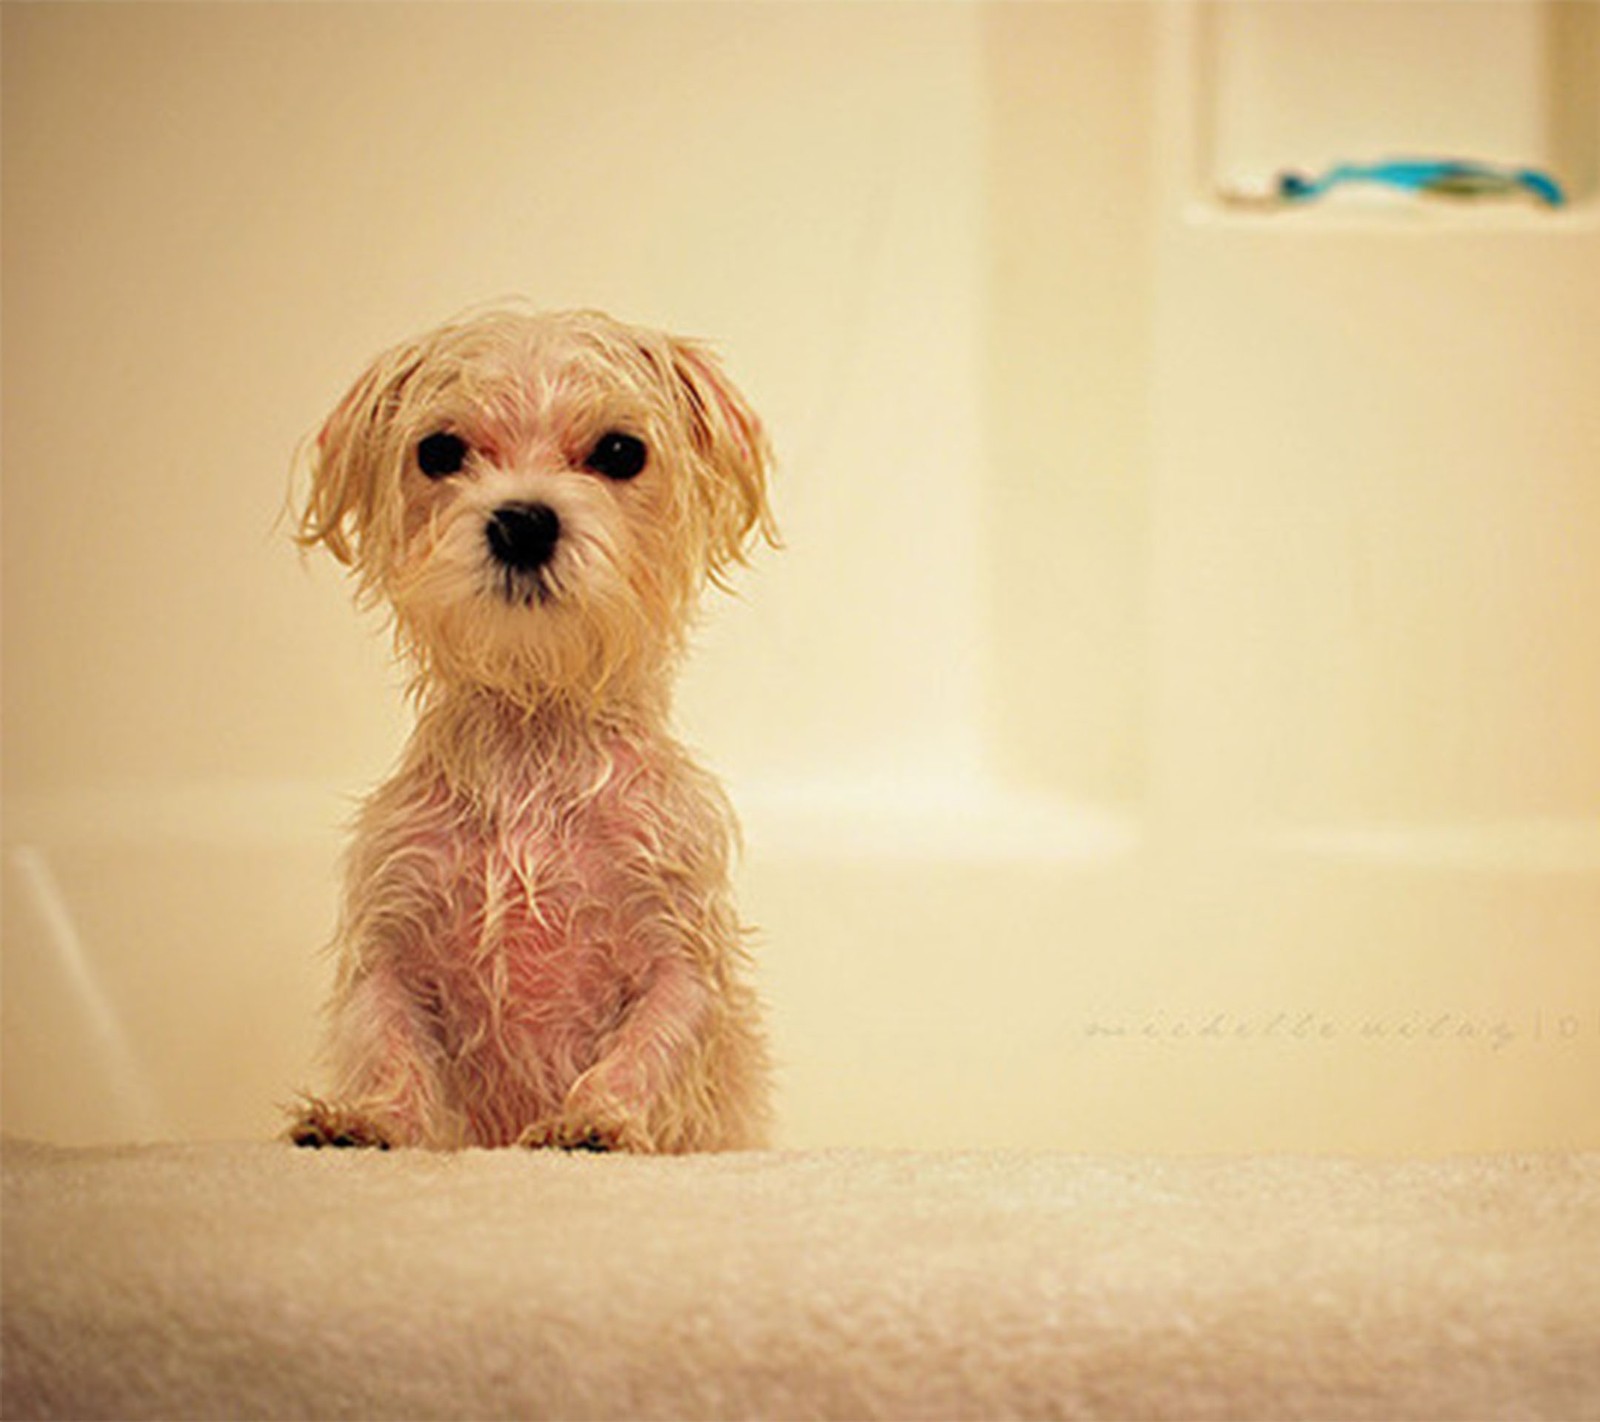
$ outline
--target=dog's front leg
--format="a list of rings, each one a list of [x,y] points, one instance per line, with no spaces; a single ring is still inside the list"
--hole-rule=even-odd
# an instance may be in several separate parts
[[[663,1149],[662,1127],[671,1128],[672,1103],[701,1046],[714,997],[692,962],[674,957],[660,962],[608,1042],[603,1055],[570,1088],[558,1120],[535,1134],[544,1138],[530,1142],[576,1148],[651,1152]]]
[[[330,1054],[337,1073],[330,1098],[308,1096],[301,1102],[288,1134],[293,1143],[304,1146],[352,1146],[384,1148],[415,1145],[445,1147],[455,1145],[441,1092],[440,1048],[415,1002],[390,971],[368,970],[357,981],[342,985],[334,1004]]]

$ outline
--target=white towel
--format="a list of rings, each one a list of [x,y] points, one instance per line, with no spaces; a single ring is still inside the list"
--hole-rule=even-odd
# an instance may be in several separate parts
[[[772,1153],[661,1159],[523,1152],[308,1152],[268,1143],[67,1150],[9,1142],[3,1149],[3,1416],[221,1418],[1600,1418],[1600,1156],[1502,1157],[1391,1164],[1324,1159],[1164,1160],[983,1153]]]

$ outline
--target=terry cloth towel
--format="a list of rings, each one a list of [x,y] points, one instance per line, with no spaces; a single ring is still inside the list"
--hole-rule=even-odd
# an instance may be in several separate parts
[[[7,1418],[1418,1418],[1600,1418],[1600,1156],[1498,1157],[1403,1163],[1301,1158],[1193,1160],[984,1153],[815,1152],[656,1158],[525,1152],[310,1152],[267,1143],[66,1150],[12,1142],[3,1148],[3,1415]]]

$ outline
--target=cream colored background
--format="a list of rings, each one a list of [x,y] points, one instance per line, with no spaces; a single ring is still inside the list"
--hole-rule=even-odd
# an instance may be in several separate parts
[[[280,521],[291,452],[378,347],[468,305],[511,292],[713,336],[776,434],[787,546],[711,611],[679,715],[746,811],[744,888],[783,1068],[783,1142],[1100,1148],[1417,1150],[1600,1144],[1600,239],[1593,200],[1600,128],[1594,5],[1407,6],[1402,36],[1342,5],[1204,9],[1181,5],[662,5],[4,7],[4,1128],[58,1140],[259,1135],[308,1069],[342,815],[395,755],[406,721],[379,627],[353,615],[334,569],[297,561]],[[1330,209],[1265,220],[1218,206],[1214,189],[1337,130],[1355,75],[1372,81],[1398,144],[1496,144],[1562,167],[1584,200],[1568,214]],[[1303,109],[1280,78],[1305,62],[1353,78]],[[1394,54],[1436,55],[1441,25],[1460,42],[1396,82]]]

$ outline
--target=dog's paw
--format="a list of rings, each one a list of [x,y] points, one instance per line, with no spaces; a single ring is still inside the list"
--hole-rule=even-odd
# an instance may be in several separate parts
[[[523,1130],[516,1144],[527,1149],[554,1149],[573,1151],[605,1152],[616,1148],[605,1133],[594,1129],[587,1130],[559,1120],[552,1120],[537,1123]]]
[[[525,1130],[519,1138],[519,1144],[528,1148],[600,1153],[623,1152],[646,1154],[654,1153],[654,1147],[647,1133],[633,1125],[599,1126],[561,1121],[538,1124]]]
[[[517,1144],[530,1148],[550,1148],[568,1151],[654,1153],[657,1147],[643,1124],[618,1107],[614,1102],[576,1100],[570,1095],[561,1115],[534,1124],[522,1132]]]
[[[341,1108],[315,1098],[309,1098],[296,1110],[295,1117],[285,1135],[296,1146],[310,1148],[328,1147],[390,1149],[391,1142],[386,1132],[379,1125],[357,1112]]]

